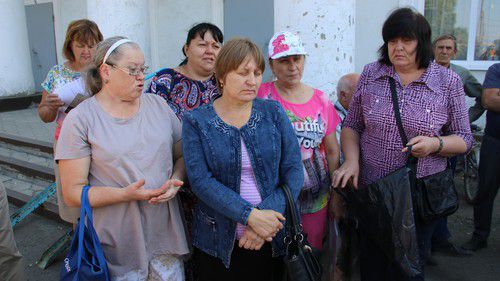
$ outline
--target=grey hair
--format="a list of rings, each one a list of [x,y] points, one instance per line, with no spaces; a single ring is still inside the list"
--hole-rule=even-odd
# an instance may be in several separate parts
[[[342,91],[347,92],[353,92],[356,90],[357,84],[358,83],[352,83],[353,81],[352,77],[354,76],[358,76],[359,78],[359,74],[355,73],[350,73],[342,76],[339,80],[337,84],[336,91],[337,89],[337,96],[339,96]]]
[[[99,71],[100,67],[103,63],[104,57],[106,53],[111,46],[118,41],[122,39],[126,39],[126,37],[120,36],[115,36],[106,39],[98,43],[93,61],[85,71],[85,77],[86,87],[89,91],[92,96],[99,92],[102,88],[103,84],[103,80],[101,76]],[[128,42],[121,45],[112,51],[107,60],[107,64],[113,64],[120,60],[123,54],[123,47],[127,45],[134,48],[139,48],[138,44],[134,42]]]

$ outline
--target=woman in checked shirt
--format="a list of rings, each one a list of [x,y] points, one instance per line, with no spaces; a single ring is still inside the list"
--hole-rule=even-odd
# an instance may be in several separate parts
[[[406,146],[413,145],[412,155],[418,158],[417,177],[420,178],[440,172],[446,169],[448,157],[466,152],[472,144],[472,138],[462,84],[459,76],[451,71],[432,62],[431,33],[429,24],[422,15],[408,8],[403,8],[394,11],[385,22],[382,31],[384,43],[379,51],[379,60],[365,66],[344,123],[341,138],[346,162],[334,173],[333,184],[344,188],[350,179],[356,189],[358,185],[366,185],[374,182],[405,165],[407,148],[402,145],[393,110],[389,80],[391,76],[395,81],[402,122],[409,141]],[[401,280],[401,271],[383,253],[368,235],[361,235],[360,248],[361,280]],[[417,224],[417,232],[422,265],[429,250],[429,243],[435,222]],[[413,280],[423,280],[423,275],[419,275]]]

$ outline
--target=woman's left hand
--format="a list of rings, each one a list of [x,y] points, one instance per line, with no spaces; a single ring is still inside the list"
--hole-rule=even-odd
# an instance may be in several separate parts
[[[411,154],[416,157],[418,158],[422,158],[436,152],[439,148],[439,139],[435,137],[422,136],[418,136],[413,138],[407,143],[407,146],[413,145],[412,146]],[[407,152],[409,147],[405,147],[402,151],[403,152]]]
[[[168,187],[164,193],[156,197],[151,198],[148,202],[151,204],[159,204],[167,201],[175,197],[175,196],[180,188],[183,184],[183,181],[176,179],[169,179],[161,186],[164,187]]]
[[[238,245],[241,249],[242,248],[249,250],[260,250],[263,245],[264,245],[265,241],[265,240],[258,235],[251,227],[247,226],[242,237],[240,239]]]

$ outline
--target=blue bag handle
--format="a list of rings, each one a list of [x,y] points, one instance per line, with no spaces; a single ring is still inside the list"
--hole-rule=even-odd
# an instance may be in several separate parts
[[[80,269],[82,257],[83,257],[83,241],[84,233],[85,221],[87,205],[89,205],[88,200],[88,191],[91,187],[87,185],[83,187],[82,192],[81,198],[80,219],[80,223],[77,225],[79,226],[78,233],[78,253],[77,266],[78,270]]]
[[[93,230],[93,226],[92,209],[88,197],[88,192],[91,187],[87,185],[82,188],[81,204],[80,217],[80,222],[78,232],[79,230],[78,253],[78,269],[80,269],[81,263],[83,256],[84,247],[83,246],[84,230],[86,223],[88,228]],[[105,257],[101,254],[97,253],[97,259],[101,265],[106,263]]]

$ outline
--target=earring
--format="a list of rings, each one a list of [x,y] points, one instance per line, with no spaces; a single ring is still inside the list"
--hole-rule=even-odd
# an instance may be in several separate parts
[[[108,79],[104,79],[104,84],[106,84],[110,81]]]
[[[220,86],[222,89],[224,85],[223,82],[220,82]]]

